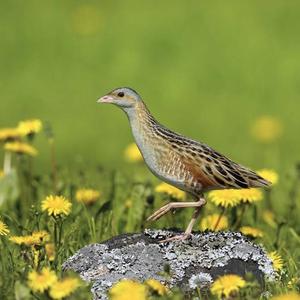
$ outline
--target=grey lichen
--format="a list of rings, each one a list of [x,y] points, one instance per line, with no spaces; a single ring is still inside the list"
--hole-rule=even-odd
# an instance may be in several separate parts
[[[170,287],[178,286],[184,291],[190,291],[197,287],[204,288],[209,286],[217,276],[228,273],[237,274],[243,276],[248,272],[252,273],[261,284],[265,278],[273,280],[276,274],[268,257],[263,249],[249,240],[240,233],[230,232],[208,232],[194,233],[189,240],[182,242],[177,241],[164,243],[159,243],[159,241],[174,235],[174,231],[160,230],[145,230],[145,233],[123,235],[116,237],[101,244],[95,244],[84,247],[66,261],[63,266],[64,270],[71,269],[79,273],[83,280],[93,283],[92,290],[95,299],[106,299],[106,292],[114,283],[124,278],[137,280],[142,282],[150,278],[156,279]],[[163,276],[163,272],[167,265],[170,270],[170,277]]]

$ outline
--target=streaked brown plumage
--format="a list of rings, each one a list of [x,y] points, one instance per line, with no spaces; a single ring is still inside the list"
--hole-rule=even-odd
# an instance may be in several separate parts
[[[134,138],[140,150],[149,169],[158,177],[162,180],[179,188],[191,194],[196,197],[198,201],[194,202],[175,202],[167,204],[148,218],[148,220],[156,220],[173,208],[191,207],[195,207],[195,211],[192,219],[184,235],[174,237],[173,239],[184,239],[189,236],[196,219],[199,215],[200,207],[206,204],[202,194],[209,190],[235,188],[267,187],[270,184],[264,179],[253,171],[233,161],[204,144],[178,134],[166,128],[155,120],[138,94],[133,90],[129,88],[118,88],[101,98],[100,102],[112,103],[122,108],[126,113],[129,119]]]

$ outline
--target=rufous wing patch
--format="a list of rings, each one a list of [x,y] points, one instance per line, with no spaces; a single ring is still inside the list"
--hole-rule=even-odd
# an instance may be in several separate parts
[[[203,189],[210,189],[210,188],[218,186],[217,182],[213,179],[212,180],[211,176],[206,173],[196,164],[194,164],[190,161],[188,161],[184,160],[184,165],[188,172],[191,174],[195,181],[201,185]]]

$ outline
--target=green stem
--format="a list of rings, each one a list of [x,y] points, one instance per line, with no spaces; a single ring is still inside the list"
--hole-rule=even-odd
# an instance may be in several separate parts
[[[246,203],[242,205],[242,208],[241,213],[239,217],[233,227],[235,231],[236,230],[240,227],[240,226],[242,222],[243,217],[246,209],[247,203]]]
[[[267,208],[270,210],[272,210],[272,206],[271,195],[271,189],[265,191],[266,200]]]
[[[61,246],[61,243],[63,231],[63,221],[61,218],[59,221],[59,225],[58,240],[58,250]]]
[[[221,219],[223,216],[225,212],[226,208],[224,207],[222,207],[222,210],[215,225],[213,229],[213,231],[216,231],[219,224],[221,220]]]
[[[12,168],[11,169],[11,165],[12,155],[10,151],[5,151],[4,158],[3,171],[5,175],[10,173]]]
[[[80,204],[82,205],[87,222],[89,229],[90,234],[92,242],[95,242],[96,241],[95,228],[95,222],[93,217],[92,219],[89,215],[86,205],[84,203]]]
[[[294,182],[290,191],[289,194],[290,201],[288,210],[287,219],[289,220],[293,219],[290,217],[295,213],[297,205],[297,199],[299,191],[300,175],[300,165],[297,165],[296,168],[296,177],[294,180]]]
[[[51,160],[52,177],[53,191],[55,194],[57,191],[57,165],[56,161],[55,148],[54,142],[52,139],[50,142]]]
[[[274,243],[275,250],[276,249],[280,248],[279,247],[279,245],[280,235],[283,228],[286,224],[285,222],[282,222],[278,225],[276,235],[276,239]]]
[[[57,221],[54,217],[54,239],[55,249],[57,249],[58,245],[57,229]]]
[[[29,204],[28,189],[27,183],[26,180],[26,176],[24,168],[24,162],[21,155],[17,155],[16,160],[18,180],[19,184],[20,192],[20,215],[23,225],[26,220],[27,213],[30,206]]]

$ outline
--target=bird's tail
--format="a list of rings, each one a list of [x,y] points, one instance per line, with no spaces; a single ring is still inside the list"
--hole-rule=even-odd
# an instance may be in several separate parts
[[[261,175],[255,174],[257,175],[255,179],[254,178],[252,179],[251,177],[250,181],[250,185],[253,187],[263,187],[267,188],[267,187],[271,186],[271,182],[267,180],[260,176]]]
[[[247,179],[247,180],[249,187],[266,188],[271,186],[271,182],[261,176],[255,172],[248,168],[243,166],[239,165],[240,168],[239,169],[245,179]]]

